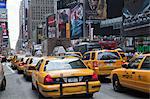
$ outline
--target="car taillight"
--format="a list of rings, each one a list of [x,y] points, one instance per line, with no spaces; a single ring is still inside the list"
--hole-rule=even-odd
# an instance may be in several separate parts
[[[44,84],[46,85],[51,84],[55,83],[54,82],[53,78],[49,75],[47,75],[44,79]]]
[[[92,78],[93,81],[97,81],[98,79],[98,75],[95,73],[93,73]]]
[[[96,68],[98,67],[98,62],[96,61],[93,62],[93,67]]]
[[[98,79],[98,75],[95,73],[93,73],[92,77],[92,81],[97,81]]]
[[[19,66],[22,66],[26,63],[20,63]]]

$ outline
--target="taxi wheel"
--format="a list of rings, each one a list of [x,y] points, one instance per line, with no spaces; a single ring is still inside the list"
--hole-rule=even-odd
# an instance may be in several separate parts
[[[92,98],[93,97],[93,93],[87,95],[88,98]]]
[[[4,76],[4,78],[1,85],[0,90],[3,91],[5,90],[6,86],[6,78]]]
[[[120,83],[117,75],[113,75],[113,87],[114,91],[121,92],[123,88]]]

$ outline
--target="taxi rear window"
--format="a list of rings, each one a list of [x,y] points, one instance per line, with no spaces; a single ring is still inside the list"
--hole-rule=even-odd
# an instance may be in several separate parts
[[[48,71],[61,70],[75,69],[86,68],[87,68],[83,63],[81,60],[79,60],[67,62],[65,61],[64,63],[62,60],[56,61],[58,60],[50,60],[46,62],[45,66],[44,71]]]
[[[101,52],[99,53],[98,54],[98,60],[119,60],[120,58],[119,54],[116,52]]]

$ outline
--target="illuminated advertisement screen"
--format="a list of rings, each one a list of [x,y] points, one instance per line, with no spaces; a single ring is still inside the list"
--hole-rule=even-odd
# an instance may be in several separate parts
[[[86,19],[106,19],[107,17],[107,5],[106,0],[85,0],[85,11]]]
[[[71,39],[77,39],[81,37],[83,37],[83,5],[81,4],[76,5],[72,10],[71,8]]]
[[[124,21],[123,24],[124,27],[127,28],[143,25],[145,24],[149,24],[150,18],[149,14],[150,12],[150,5],[149,0],[124,0],[124,4],[123,15],[124,16],[123,21]]]
[[[48,16],[48,21],[47,19],[48,27],[48,38],[51,38],[57,36],[55,35],[56,33],[56,28],[55,15],[52,15]]]
[[[67,26],[66,28],[67,24],[70,24],[70,9],[61,9],[59,10],[58,11],[58,20],[59,28],[60,36],[64,38],[66,37],[67,31],[66,32]]]
[[[0,1],[0,8],[6,8],[6,2],[4,1]]]

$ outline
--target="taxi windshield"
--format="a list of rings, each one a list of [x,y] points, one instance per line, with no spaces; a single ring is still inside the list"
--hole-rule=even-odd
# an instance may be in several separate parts
[[[56,60],[50,60],[48,61],[47,61],[45,66],[44,71],[48,71],[61,70],[75,69],[86,68],[87,68],[83,63],[81,60],[70,61],[66,62],[68,61]]]

